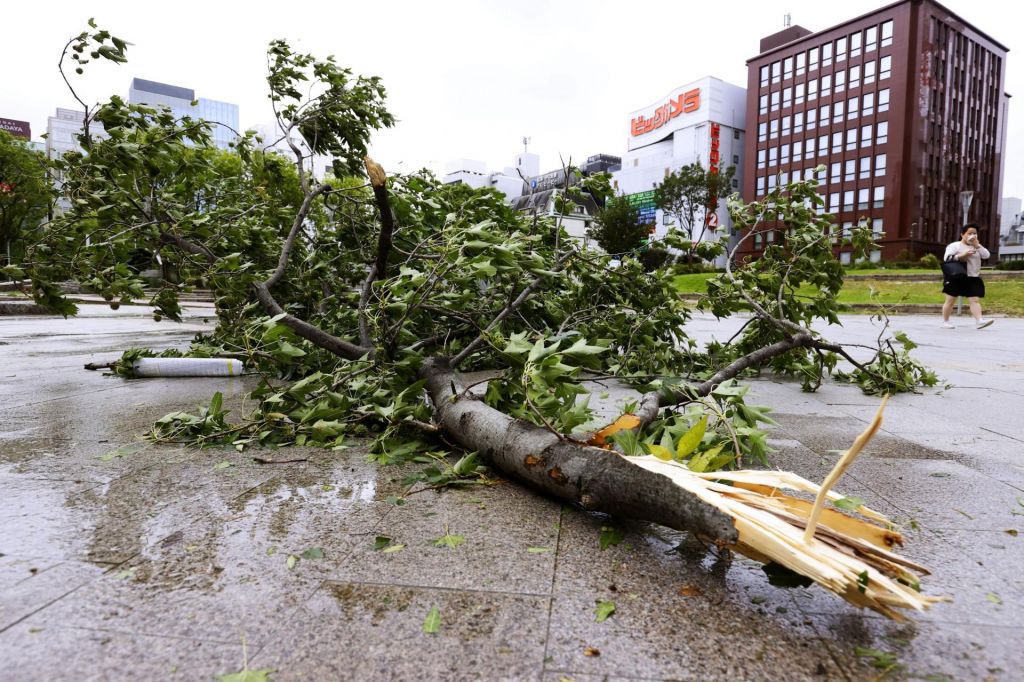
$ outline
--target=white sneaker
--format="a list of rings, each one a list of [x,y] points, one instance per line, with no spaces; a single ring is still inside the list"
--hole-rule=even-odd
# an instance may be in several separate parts
[[[942,328],[947,329],[955,329],[956,327],[955,325],[947,321],[944,321],[941,325]]]
[[[994,320],[988,319],[981,319],[977,322],[976,327],[978,330],[983,329],[993,324]]]

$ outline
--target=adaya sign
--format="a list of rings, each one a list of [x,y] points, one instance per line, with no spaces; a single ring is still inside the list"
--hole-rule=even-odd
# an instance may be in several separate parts
[[[656,130],[681,114],[695,111],[700,108],[700,89],[696,88],[680,94],[675,98],[671,98],[664,104],[655,109],[650,118],[642,115],[632,119],[631,124],[631,135],[635,137]]]
[[[0,129],[16,137],[20,137],[30,141],[31,138],[30,122],[22,121],[0,118]]]

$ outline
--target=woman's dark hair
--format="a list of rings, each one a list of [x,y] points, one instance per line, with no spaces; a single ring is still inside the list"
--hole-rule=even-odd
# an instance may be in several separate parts
[[[968,223],[962,227],[960,231],[960,235],[963,236],[969,229],[974,228],[976,232],[980,232],[980,226],[975,223]]]

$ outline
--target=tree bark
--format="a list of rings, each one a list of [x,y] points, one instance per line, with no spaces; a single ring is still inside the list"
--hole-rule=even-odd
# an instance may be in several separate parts
[[[739,536],[732,520],[724,513],[674,484],[670,479],[637,466],[618,453],[589,446],[560,436],[524,420],[518,420],[490,407],[474,396],[460,397],[464,390],[448,358],[430,358],[421,366],[420,377],[425,380],[435,411],[436,421],[447,437],[467,449],[480,453],[497,469],[561,500],[579,504],[586,509],[650,521],[679,530],[689,531],[721,546],[736,544]]]

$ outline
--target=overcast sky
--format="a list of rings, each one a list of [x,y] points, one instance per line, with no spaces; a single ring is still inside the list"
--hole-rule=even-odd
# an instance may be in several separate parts
[[[630,112],[656,102],[674,88],[709,75],[746,87],[746,59],[757,55],[759,38],[782,29],[784,13],[792,14],[792,22],[815,32],[889,3],[884,0],[764,0],[757,2],[630,1],[395,1],[377,2],[231,3],[183,0],[173,3],[47,0],[3,3],[0,49],[0,117],[30,121],[37,140],[55,108],[75,105],[55,67],[67,38],[85,29],[88,17],[130,43],[128,65],[103,64],[85,73],[82,89],[90,102],[126,92],[133,76],[194,88],[197,96],[238,103],[242,127],[272,122],[265,85],[265,48],[270,39],[285,38],[297,49],[321,55],[331,54],[358,73],[383,77],[396,126],[375,136],[371,152],[388,170],[409,171],[425,166],[439,172],[454,158],[480,159],[493,171],[511,165],[525,135],[531,137],[530,151],[540,154],[542,172],[559,167],[559,155],[579,161],[594,153],[624,154]],[[943,4],[1009,47],[1006,90],[1012,95],[1003,196],[1024,196],[1024,121],[1019,102],[1024,94],[1024,54],[1017,54],[1019,25],[1008,20],[1006,0],[949,0]]]

